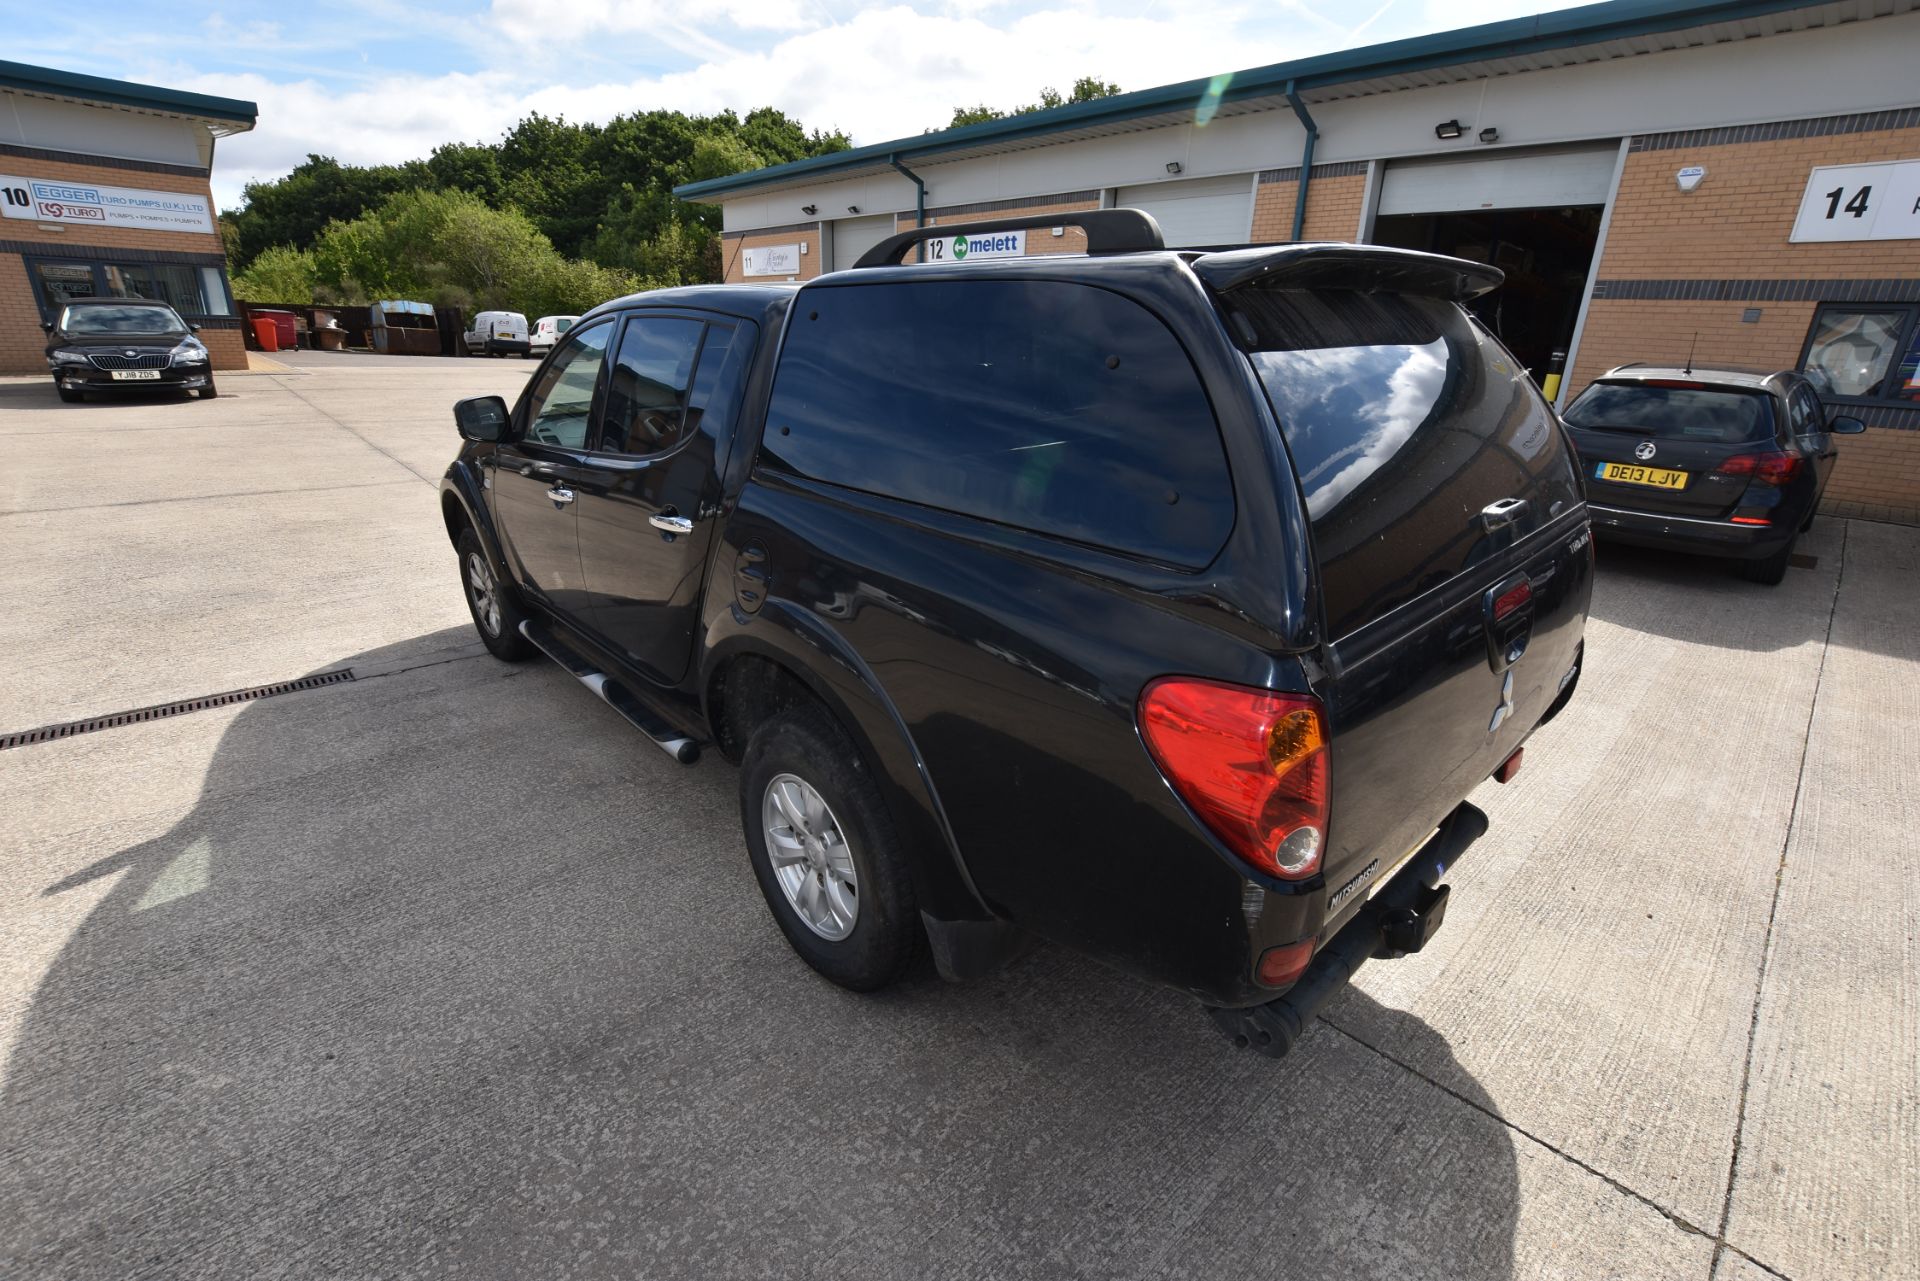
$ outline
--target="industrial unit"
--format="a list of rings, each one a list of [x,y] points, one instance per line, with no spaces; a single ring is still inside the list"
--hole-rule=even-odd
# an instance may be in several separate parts
[[[1124,205],[1152,212],[1173,248],[1350,239],[1430,250],[1497,264],[1508,276],[1479,314],[1562,404],[1601,371],[1631,361],[1807,368],[1831,406],[1866,421],[1868,433],[1847,439],[1825,503],[1828,512],[1920,523],[1920,19],[1915,0],[1671,4],[1620,1],[1340,52],[865,147],[678,188],[680,197],[723,206],[726,279],[806,279],[847,266],[896,228]],[[994,257],[1083,249],[1077,229],[1055,226],[955,248]],[[1565,378],[1553,378],[1556,352],[1567,353]]]
[[[164,300],[199,328],[215,370],[246,367],[240,323],[234,313],[209,179],[217,138],[253,129],[258,110],[252,103],[0,61],[0,374],[45,373],[43,322],[55,319],[69,298],[136,297]]]

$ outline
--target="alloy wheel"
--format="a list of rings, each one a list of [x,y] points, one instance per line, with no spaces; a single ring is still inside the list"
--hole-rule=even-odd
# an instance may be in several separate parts
[[[773,871],[790,906],[811,931],[830,942],[847,938],[857,922],[859,910],[857,873],[843,829],[819,791],[797,775],[783,772],[769,782],[762,805],[763,838]]]

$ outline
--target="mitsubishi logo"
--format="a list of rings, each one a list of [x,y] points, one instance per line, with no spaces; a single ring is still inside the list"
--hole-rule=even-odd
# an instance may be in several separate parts
[[[1651,441],[1643,441],[1635,447],[1634,453],[1637,458],[1643,461],[1652,459],[1656,452],[1656,445]]]
[[[1507,717],[1513,713],[1514,707],[1512,699],[1513,675],[1510,670],[1504,674],[1500,695],[1500,702],[1493,714],[1489,727],[1489,734],[1497,731]]]

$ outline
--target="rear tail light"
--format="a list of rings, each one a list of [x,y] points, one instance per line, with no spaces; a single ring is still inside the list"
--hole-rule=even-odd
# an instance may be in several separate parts
[[[1800,457],[1782,452],[1762,452],[1735,455],[1723,460],[1715,470],[1719,474],[1733,476],[1746,476],[1762,483],[1778,485],[1788,482],[1798,474],[1802,464]]]
[[[1770,518],[1766,517],[1742,516],[1737,515],[1730,518],[1731,522],[1745,525],[1764,526],[1772,523]]]
[[[1533,594],[1530,581],[1524,579],[1494,600],[1492,608],[1492,618],[1495,623],[1502,621],[1529,603]]]
[[[1325,713],[1319,699],[1192,678],[1170,677],[1153,682],[1142,693],[1138,713],[1142,736],[1156,764],[1178,794],[1233,852],[1264,873],[1290,879],[1303,879],[1318,872],[1327,830],[1330,782]]]
[[[1519,774],[1522,765],[1524,749],[1518,749],[1500,765],[1491,777],[1503,785]]]

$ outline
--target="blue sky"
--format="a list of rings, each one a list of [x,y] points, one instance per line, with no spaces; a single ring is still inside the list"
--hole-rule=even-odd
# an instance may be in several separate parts
[[[943,124],[958,103],[1011,106],[1090,73],[1135,89],[1560,7],[1549,0],[1216,0],[917,0],[719,0],[694,5],[666,0],[348,0],[270,6],[185,0],[142,4],[105,0],[60,4],[4,0],[0,12],[11,60],[255,100],[262,111],[257,131],[221,143],[214,185],[223,207],[236,203],[245,180],[279,175],[312,151],[363,164],[423,156],[442,140],[493,140],[530,110],[596,121],[624,111],[662,107],[698,112],[774,104],[813,126],[845,129],[860,143],[882,141]]]

